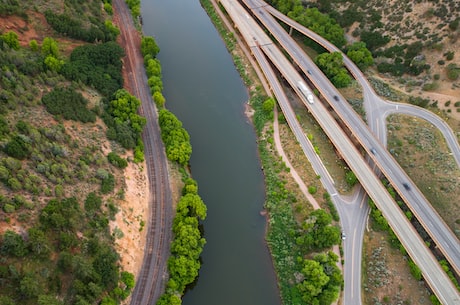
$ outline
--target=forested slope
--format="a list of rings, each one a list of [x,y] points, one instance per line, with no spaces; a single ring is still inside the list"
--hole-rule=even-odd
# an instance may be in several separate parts
[[[123,89],[123,79],[121,74],[123,50],[115,41],[119,31],[111,22],[112,9],[110,1],[87,0],[83,1],[27,1],[5,0],[0,2],[0,107],[0,304],[116,304],[128,296],[134,285],[134,276],[122,270],[119,263],[119,255],[113,246],[118,232],[109,229],[109,223],[114,220],[127,187],[122,172],[129,162],[143,162],[141,131],[146,120],[137,114],[138,100]],[[133,157],[135,147],[140,153]]]

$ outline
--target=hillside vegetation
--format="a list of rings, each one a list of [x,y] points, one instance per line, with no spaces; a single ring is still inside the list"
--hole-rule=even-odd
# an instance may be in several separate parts
[[[143,161],[141,134],[146,119],[136,114],[140,102],[123,89],[123,79],[121,74],[123,50],[115,41],[119,31],[111,22],[111,1],[24,1],[8,0],[0,2],[1,27],[0,40],[0,304],[117,304],[129,295],[134,286],[134,275],[122,270],[114,243],[124,232],[109,229],[110,222],[114,221],[126,189],[123,170],[131,161]]]

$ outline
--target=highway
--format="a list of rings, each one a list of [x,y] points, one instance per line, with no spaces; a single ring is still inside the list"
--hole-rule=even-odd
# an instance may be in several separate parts
[[[262,8],[271,15],[280,20],[321,45],[327,50],[331,52],[339,52],[343,55],[344,64],[356,80],[359,82],[363,89],[364,101],[364,107],[368,113],[368,120],[369,128],[373,131],[379,130],[378,136],[382,143],[387,143],[382,139],[386,139],[385,114],[382,114],[382,108],[386,108],[385,113],[403,113],[421,118],[426,120],[438,128],[443,135],[459,167],[460,167],[460,145],[454,132],[445,121],[435,114],[423,108],[413,105],[385,101],[378,96],[362,72],[340,49],[314,32],[291,19],[261,0],[251,2],[251,7],[258,7]],[[313,63],[318,72],[322,73]],[[388,111],[388,108],[393,108],[393,111]],[[272,26],[274,22],[268,21]],[[337,90],[335,93],[341,96]],[[310,59],[304,57],[306,61]]]
[[[316,98],[313,104],[304,101],[305,105],[316,119],[323,129],[340,152],[367,192],[380,209],[394,231],[400,239],[411,257],[421,269],[427,282],[443,304],[460,304],[460,299],[458,293],[431,253],[395,202],[388,193],[360,153],[354,146],[320,101]],[[256,48],[260,48],[269,59],[277,68],[294,89],[303,99],[302,94],[296,87],[299,81],[303,81],[302,76],[297,73],[295,69],[282,53],[270,40],[243,7],[237,3],[224,0],[221,2],[233,20],[245,39],[248,45]],[[372,145],[366,148],[369,152],[371,148],[387,150],[375,139],[376,143],[367,142]],[[279,102],[283,99],[274,92]],[[374,154],[374,161],[381,162],[377,159]],[[293,130],[296,134],[298,131]]]
[[[381,171],[389,180],[401,196],[416,217],[458,274],[460,274],[460,242],[422,193],[415,185],[410,178],[386,149],[382,142],[376,138],[367,126],[331,83],[281,26],[274,19],[271,15],[266,13],[264,2],[256,0],[248,0],[248,7],[256,7],[252,11],[262,22],[309,78],[333,108],[356,138],[360,141],[362,145]],[[379,100],[369,85],[363,88],[363,92],[369,101]],[[451,136],[446,139],[454,153],[458,145],[452,134],[447,134]],[[411,113],[417,108],[406,104],[401,104],[396,107]],[[432,118],[436,115],[428,116],[429,112],[419,107],[417,113],[425,118]],[[370,119],[371,123],[386,122],[379,116]],[[444,123],[441,130],[449,130],[448,125]],[[371,114],[382,113],[382,111],[371,111]],[[378,130],[387,131],[383,127]],[[355,71],[353,75],[359,75]],[[354,71],[359,69],[353,67]],[[322,45],[327,44],[322,41]],[[376,125],[376,129],[380,126]]]

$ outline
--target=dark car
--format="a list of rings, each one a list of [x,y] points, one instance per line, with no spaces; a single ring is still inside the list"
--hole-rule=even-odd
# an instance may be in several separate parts
[[[411,189],[408,183],[403,183],[403,185],[406,190],[410,190]]]
[[[370,149],[371,153],[375,155],[376,153],[376,152],[375,148],[372,148]]]
[[[335,94],[333,98],[335,99],[333,100],[339,101],[339,97],[336,95]]]

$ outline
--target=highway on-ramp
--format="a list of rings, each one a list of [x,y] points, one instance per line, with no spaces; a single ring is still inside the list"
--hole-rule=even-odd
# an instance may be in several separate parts
[[[314,103],[305,102],[306,106],[340,152],[361,183],[388,221],[394,232],[400,239],[411,257],[420,268],[430,286],[441,301],[447,304],[460,304],[460,299],[456,289],[431,253],[426,247],[423,241],[409,222],[396,203],[388,193],[360,153],[353,145],[346,135],[319,100],[315,99]],[[303,81],[302,77],[274,44],[270,40],[258,25],[239,3],[225,0],[221,2],[231,17],[249,45],[261,48],[265,54],[304,101],[303,93],[297,88],[297,84]]]

